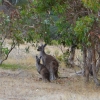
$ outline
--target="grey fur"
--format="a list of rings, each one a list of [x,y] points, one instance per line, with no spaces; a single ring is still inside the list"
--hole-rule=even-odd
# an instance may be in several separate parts
[[[43,80],[45,81],[49,81],[50,83],[50,74],[47,68],[42,64],[40,62],[41,56],[40,59],[37,55],[36,58],[36,67],[39,74],[41,74]]]
[[[58,78],[58,70],[59,64],[57,60],[52,56],[45,53],[44,49],[46,45],[46,44],[39,46],[37,50],[38,51],[40,51],[40,55],[42,58],[43,65],[49,70],[50,74],[50,79],[52,80],[56,80],[54,79]]]

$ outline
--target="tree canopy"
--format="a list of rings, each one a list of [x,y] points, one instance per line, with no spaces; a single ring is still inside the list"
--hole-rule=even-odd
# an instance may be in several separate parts
[[[100,44],[100,0],[7,0],[12,4],[9,7],[13,6],[15,10],[11,10],[10,15],[8,14],[4,15],[1,11],[0,15],[3,20],[1,22],[0,26],[1,30],[0,35],[4,36],[5,33],[6,39],[10,34],[10,38],[13,40],[13,43],[18,45],[24,41],[31,42],[37,42],[41,40],[48,44],[53,44],[54,42],[52,41],[56,41],[58,44],[62,44],[65,46],[70,46],[74,47],[76,46],[82,50],[83,52],[84,71],[86,76],[86,79],[89,80],[89,70],[92,65],[92,69],[95,83],[99,85],[96,74],[96,69],[100,64],[100,60],[97,60],[96,55],[97,52],[99,59],[100,57],[100,50],[99,52]],[[89,54],[93,54],[91,56],[91,61],[88,59]],[[76,52],[71,52],[73,53],[73,57],[71,58],[74,58],[74,53]],[[89,62],[89,60],[90,61],[90,65]],[[1,0],[4,1],[6,0]],[[7,7],[7,2],[6,5]]]

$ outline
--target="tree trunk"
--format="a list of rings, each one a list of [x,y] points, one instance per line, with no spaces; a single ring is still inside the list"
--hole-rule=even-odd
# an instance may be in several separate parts
[[[95,81],[96,85],[100,85],[99,80],[97,79],[96,66],[96,58],[95,51],[95,47],[93,43],[92,45],[92,67],[93,73],[94,83]]]
[[[92,64],[91,66],[92,58],[92,54],[91,47],[88,47],[87,50],[87,54],[86,63],[87,65],[85,69],[86,80],[88,83],[89,79],[89,74],[92,70]]]
[[[68,63],[72,66],[70,67],[74,67],[75,66],[74,61],[75,55],[75,51],[76,47],[75,49],[76,46],[72,47],[74,46],[71,47],[70,55],[68,61]]]
[[[84,71],[83,69],[83,75],[86,76],[86,75],[85,72],[86,74],[86,69],[85,71],[87,64],[86,60],[87,56],[87,51],[85,46],[83,46],[83,62],[84,68],[83,66]]]
[[[0,38],[0,61],[1,63],[2,55],[2,50],[1,39],[1,35]]]
[[[99,55],[96,65],[96,73],[98,74],[100,67],[100,54],[97,55]]]
[[[2,49],[0,45],[0,58],[2,57],[2,50],[1,49]]]
[[[92,66],[91,62],[92,64],[92,51],[91,47],[88,47],[87,50],[88,55],[87,58],[87,65],[89,69],[89,74],[93,75]]]
[[[99,72],[100,64],[100,43],[98,42],[96,50],[97,50],[98,58],[96,64],[96,72],[98,73]]]

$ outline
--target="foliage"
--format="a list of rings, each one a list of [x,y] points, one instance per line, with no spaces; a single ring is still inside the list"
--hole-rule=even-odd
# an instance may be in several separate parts
[[[75,44],[79,44],[84,42],[88,44],[89,40],[88,42],[88,33],[91,29],[93,24],[94,24],[94,20],[93,11],[92,13],[90,12],[83,16],[79,15],[82,13],[79,8],[78,8],[78,4],[75,6],[73,6],[73,3],[69,1],[66,1],[60,0],[56,3],[55,3],[56,1],[55,0],[52,4],[52,0],[46,1],[48,0],[39,0],[39,2],[36,0],[35,2],[36,6],[35,6],[37,10],[36,11],[39,15],[44,21],[43,17],[47,20],[46,18],[47,18],[47,17],[45,17],[46,16],[48,16],[48,17],[48,21],[49,23],[48,27],[52,27],[51,29],[49,28],[47,30],[44,28],[44,33],[45,31],[46,30],[46,32],[49,37],[50,38],[44,38],[44,41],[49,43],[51,41],[55,39],[57,40],[59,44],[62,44],[70,46],[70,45]],[[84,13],[89,11],[90,11],[91,8],[94,11],[98,11],[100,6],[98,5],[100,4],[98,0],[97,0],[95,4],[94,2],[96,1],[92,0],[82,0],[82,2],[79,2],[79,5],[81,8],[84,7],[83,10]],[[70,20],[67,20],[69,17],[74,16],[72,17],[76,16],[75,13],[76,15],[78,11],[76,10],[79,10],[80,11],[78,15],[77,14],[77,18],[74,23],[70,23]],[[40,16],[42,12],[43,15],[43,12],[45,16]],[[56,18],[57,19],[53,19],[53,17],[51,16],[55,16]],[[73,7],[75,7],[77,8],[74,8],[74,12],[73,10]],[[67,12],[70,12],[68,13],[67,14],[66,16],[66,11]],[[51,35],[53,35],[53,39],[51,36]],[[77,3],[78,1],[79,0],[75,1]],[[72,14],[71,15],[71,16],[68,15]],[[42,33],[41,35],[43,35]],[[69,10],[70,8],[70,11]],[[86,10],[87,9],[89,10]],[[53,34],[52,33],[53,31]]]
[[[88,33],[91,29],[94,23],[94,18],[96,18],[96,16],[94,12],[90,13],[92,12],[87,13],[92,9],[93,11],[97,11],[98,10],[100,6],[98,5],[100,4],[98,0],[94,3],[94,0],[82,0],[82,2],[77,0],[72,1],[68,0],[57,0],[59,1],[53,0],[35,0],[30,3],[29,4],[29,0],[18,0],[17,6],[18,10],[19,8],[20,18],[16,19],[15,17],[14,20],[11,20],[9,16],[6,16],[6,17],[2,23],[1,28],[1,33],[5,33],[9,30],[10,31],[9,34],[13,37],[10,37],[16,41],[18,45],[24,41],[31,42],[36,42],[40,40],[44,41],[49,44],[52,44],[54,40],[57,41],[58,44],[62,44],[65,46],[70,46],[74,44],[79,44],[80,46],[82,42],[88,43]]]
[[[100,1],[98,0],[82,0],[85,6],[96,12],[99,10],[100,10]]]
[[[76,24],[74,30],[74,31],[76,35],[77,36],[80,43],[88,43],[89,39],[88,41],[88,32],[90,31],[94,21],[94,17],[92,16],[84,16],[86,17],[79,18],[77,22],[76,20]]]
[[[4,40],[0,43],[0,52],[2,55],[2,51],[5,55],[9,54],[11,50],[16,46],[14,45],[19,45],[25,41],[28,42],[32,43],[42,41],[48,44],[63,44],[63,46],[70,46],[71,48],[70,55],[69,52],[66,52],[63,57],[59,57],[60,60],[64,58],[65,60],[70,62],[70,64],[75,65],[74,61],[75,51],[75,47],[78,46],[79,48],[82,47],[84,56],[83,55],[84,62],[83,60],[84,65],[84,69],[87,73],[88,71],[87,80],[89,80],[89,67],[92,66],[92,67],[94,78],[95,83],[99,85],[99,82],[96,75],[96,65],[100,65],[99,64],[100,62],[97,64],[96,59],[95,52],[99,55],[97,56],[100,57],[99,51],[95,50],[100,50],[96,47],[99,47],[100,37],[99,31],[100,27],[99,25],[100,19],[98,14],[100,9],[100,0],[17,0],[19,2],[13,3],[12,4],[16,5],[16,7],[19,13],[19,17],[15,18],[15,15],[12,19],[10,15],[0,14],[1,21],[0,26],[0,35],[5,37],[5,38],[0,40]],[[11,49],[9,51],[8,48],[3,48],[3,43],[4,41],[6,37],[7,39],[10,35],[10,39],[12,39]],[[92,52],[91,62],[88,57]],[[29,47],[27,47],[26,49],[27,53],[29,51]],[[58,52],[56,52],[56,57],[58,54]],[[66,58],[70,57],[67,60]],[[16,0],[12,0],[15,2]]]

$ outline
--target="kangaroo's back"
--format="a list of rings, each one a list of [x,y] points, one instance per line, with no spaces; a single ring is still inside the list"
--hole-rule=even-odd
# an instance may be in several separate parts
[[[57,66],[59,66],[59,64],[57,60],[52,56],[51,55],[47,55],[45,59],[45,63],[48,64],[52,62],[52,61],[56,63],[54,64]]]

